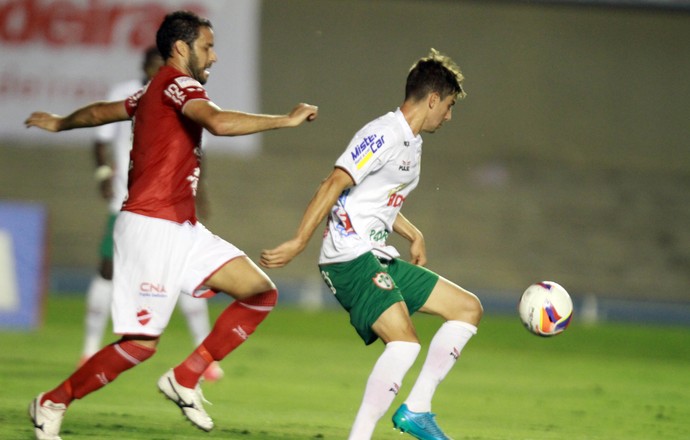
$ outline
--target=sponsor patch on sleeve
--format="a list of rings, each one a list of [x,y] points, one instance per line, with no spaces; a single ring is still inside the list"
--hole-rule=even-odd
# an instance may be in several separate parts
[[[134,115],[138,106],[139,100],[144,93],[146,89],[145,88],[138,91],[134,94],[128,97],[125,101],[125,107],[127,112],[130,117]]]
[[[174,80],[181,89],[191,88],[191,87],[203,89],[203,86],[196,80],[190,77],[179,77]]]
[[[368,136],[363,137],[360,142],[353,147],[350,152],[352,159],[358,170],[365,166],[370,160],[385,143],[384,135],[379,136],[378,134],[373,134]]]

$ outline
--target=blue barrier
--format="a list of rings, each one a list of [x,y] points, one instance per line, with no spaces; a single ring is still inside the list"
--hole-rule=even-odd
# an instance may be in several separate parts
[[[47,269],[46,259],[47,225],[47,210],[41,205],[32,203],[0,201],[0,329],[32,329],[42,322],[43,303],[46,291]]]

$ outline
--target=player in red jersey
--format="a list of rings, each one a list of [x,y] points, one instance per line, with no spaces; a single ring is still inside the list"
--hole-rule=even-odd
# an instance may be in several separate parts
[[[300,103],[287,115],[259,115],[221,109],[209,99],[203,86],[209,77],[209,69],[216,59],[212,26],[209,21],[184,10],[167,15],[157,32],[157,45],[166,63],[146,87],[124,101],[92,103],[64,117],[44,112],[33,113],[25,122],[27,127],[37,127],[54,132],[133,119],[133,147],[130,158],[129,193],[115,224],[114,289],[112,310],[114,330],[122,338],[100,350],[57,387],[36,397],[28,407],[37,439],[59,439],[60,426],[66,410],[71,403],[105,386],[120,374],[151,357],[166,326],[180,293],[200,297],[223,291],[235,299],[219,316],[210,334],[188,358],[162,376],[158,382],[159,391],[180,407],[184,415],[201,430],[210,431],[214,424],[203,407],[199,379],[210,363],[223,359],[250,336],[276,304],[278,293],[274,283],[241,250],[210,232],[197,220],[194,199],[200,175],[201,136],[203,128],[218,136],[244,135],[277,128],[294,127],[317,117],[318,108],[311,105]]]
[[[106,325],[110,319],[113,285],[113,234],[114,224],[127,194],[127,186],[129,166],[129,157],[132,145],[132,125],[130,120],[121,122],[103,125],[96,128],[93,149],[96,167],[94,175],[100,194],[108,203],[108,214],[99,248],[100,262],[98,271],[92,278],[86,292],[86,310],[84,322],[84,339],[80,362],[84,363],[102,347],[102,341]],[[151,80],[165,62],[155,46],[143,50],[140,77],[117,83],[110,88],[107,100],[115,101],[124,99],[135,93]],[[185,319],[195,346],[201,343],[211,330],[207,301],[197,299],[188,295],[180,295],[177,305]],[[206,193],[202,183],[196,197],[197,211],[202,217],[210,212]],[[214,382],[222,378],[224,373],[218,363],[214,362],[203,374],[204,382]]]

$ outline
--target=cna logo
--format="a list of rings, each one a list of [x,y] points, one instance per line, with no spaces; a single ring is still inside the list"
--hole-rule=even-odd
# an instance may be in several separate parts
[[[143,292],[147,292],[166,293],[166,290],[164,285],[147,282],[142,282],[140,285],[140,291]]]
[[[137,312],[137,319],[139,323],[143,326],[147,325],[149,323],[153,316],[151,309],[147,307],[139,308]]]
[[[162,284],[153,283],[149,282],[142,282],[139,287],[139,291],[140,296],[145,297],[167,297],[167,292],[165,286]]]
[[[75,45],[91,47],[107,47],[120,45],[135,49],[143,49],[155,41],[155,33],[163,17],[169,12],[170,6],[155,0],[131,2],[94,0],[11,0],[0,3],[0,42],[11,45],[21,45],[29,43],[42,43],[54,48]],[[191,1],[180,8],[192,11],[207,17],[206,8],[197,1]]]

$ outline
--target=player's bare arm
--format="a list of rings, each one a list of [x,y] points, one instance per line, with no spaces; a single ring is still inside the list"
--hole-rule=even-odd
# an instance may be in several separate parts
[[[81,108],[66,116],[62,116],[45,112],[33,112],[25,121],[26,127],[37,127],[50,132],[56,132],[86,127],[92,127],[109,123],[126,120],[130,119],[125,107],[124,101],[106,102],[100,101],[92,103]]]
[[[400,213],[398,213],[392,229],[398,234],[410,241],[410,251],[411,263],[421,266],[425,266],[427,262],[425,243],[424,237],[421,231],[415,226],[405,217]]]
[[[274,249],[262,251],[260,264],[267,268],[276,268],[285,266],[295,257],[305,249],[314,232],[328,214],[340,195],[345,189],[354,185],[352,178],[348,173],[339,168],[334,168],[330,175],[321,183],[306,209],[294,238],[285,242]]]
[[[255,114],[222,109],[212,102],[203,100],[196,100],[187,103],[183,109],[184,115],[201,125],[211,133],[218,136],[234,136],[245,135],[280,128],[296,127],[306,121],[313,121],[318,116],[318,107],[309,104],[301,103],[294,107],[290,113],[283,115],[275,115]]]

